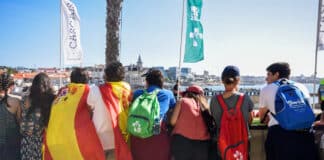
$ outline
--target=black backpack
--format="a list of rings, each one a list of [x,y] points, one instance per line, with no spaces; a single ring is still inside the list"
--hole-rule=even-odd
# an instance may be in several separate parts
[[[204,121],[207,127],[208,131],[210,135],[210,138],[212,142],[216,142],[217,140],[217,127],[216,122],[215,120],[209,112],[208,110],[204,110],[203,112],[201,109],[201,113]]]

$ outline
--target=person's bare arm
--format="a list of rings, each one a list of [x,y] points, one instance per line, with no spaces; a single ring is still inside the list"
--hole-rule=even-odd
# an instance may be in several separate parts
[[[248,121],[249,125],[251,125],[253,120],[253,115],[252,110],[250,113],[249,111],[249,116]]]
[[[16,118],[19,123],[21,119],[21,99],[17,97],[13,96],[12,98],[11,96],[7,98],[8,102],[8,103],[10,107],[9,110],[12,114],[16,115]]]
[[[17,108],[16,118],[18,122],[19,123],[20,123],[22,118],[22,111],[20,103]]]
[[[267,116],[268,110],[268,108],[264,107],[260,107],[259,110],[259,115],[261,122],[263,119],[265,120],[261,123],[266,123],[267,124],[269,120],[267,117],[268,115]]]
[[[173,126],[175,126],[176,123],[179,115],[180,114],[181,106],[181,98],[176,104],[176,105],[170,120],[170,124]]]

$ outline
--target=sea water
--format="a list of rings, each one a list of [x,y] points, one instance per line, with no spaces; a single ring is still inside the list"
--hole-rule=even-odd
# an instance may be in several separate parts
[[[303,83],[307,89],[308,89],[309,93],[316,93],[315,96],[311,97],[310,102],[312,103],[310,104],[317,103],[318,103],[318,96],[316,95],[319,87],[319,84],[315,84],[315,90],[314,88],[314,84],[312,83]],[[265,84],[248,85],[241,84],[240,86],[239,84],[239,88],[244,89],[255,89],[260,90],[267,85]],[[223,85],[216,85],[212,86],[201,86],[205,89],[206,88],[215,91],[224,91],[225,89]],[[181,90],[185,90],[186,87],[182,86],[185,87]]]

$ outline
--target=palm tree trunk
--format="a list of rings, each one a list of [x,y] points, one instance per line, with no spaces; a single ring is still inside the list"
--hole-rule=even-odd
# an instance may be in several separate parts
[[[113,61],[118,61],[119,59],[119,44],[120,42],[119,37],[120,15],[122,7],[122,4],[123,0],[106,0],[107,2],[106,13],[107,11],[106,24],[106,47],[105,54],[106,60],[105,58],[106,65]]]

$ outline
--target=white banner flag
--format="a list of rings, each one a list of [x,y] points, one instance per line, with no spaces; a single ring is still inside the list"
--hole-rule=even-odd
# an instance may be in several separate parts
[[[82,50],[80,40],[80,18],[78,14],[76,6],[69,0],[61,0],[62,18],[62,43],[64,59],[64,64],[69,64],[67,65],[76,64],[81,64],[82,62]]]
[[[324,50],[324,3],[323,5],[322,0],[320,6],[320,11],[319,15],[318,15],[320,19],[319,20],[319,31],[318,35],[319,33],[318,37],[319,35],[318,39],[319,37],[318,42],[318,50]]]

